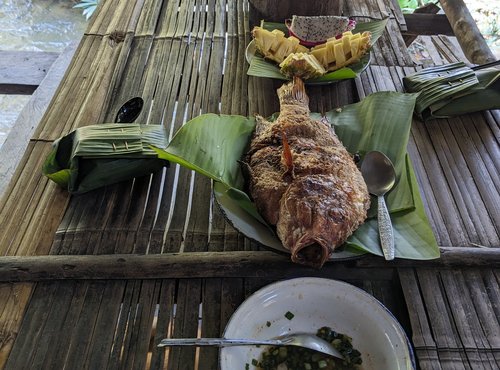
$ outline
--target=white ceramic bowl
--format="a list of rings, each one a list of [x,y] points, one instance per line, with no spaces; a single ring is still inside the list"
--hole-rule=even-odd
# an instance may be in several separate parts
[[[363,370],[414,370],[414,358],[406,336],[400,325],[392,315],[379,301],[359,288],[340,281],[318,278],[297,278],[271,284],[254,293],[238,308],[229,321],[224,334],[224,338],[250,338],[267,339],[293,332],[304,332],[315,333],[320,327],[327,326],[338,332],[352,336],[353,346],[361,352],[363,361]],[[244,370],[246,363],[250,364],[250,369],[256,369],[252,364],[252,359],[260,359],[263,347],[223,347],[220,352],[220,360],[221,370]],[[289,320],[284,316],[288,311],[294,314],[293,320]]]

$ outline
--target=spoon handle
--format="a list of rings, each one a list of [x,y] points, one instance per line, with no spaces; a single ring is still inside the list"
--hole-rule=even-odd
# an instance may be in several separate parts
[[[280,340],[261,340],[239,339],[213,338],[176,338],[174,339],[164,339],[159,342],[158,347],[171,346],[215,346],[220,347],[229,346],[262,345],[283,345],[284,343]]]
[[[395,256],[395,252],[393,230],[392,224],[388,210],[383,196],[378,196],[378,222],[379,230],[381,245],[384,256],[386,260],[393,260]]]

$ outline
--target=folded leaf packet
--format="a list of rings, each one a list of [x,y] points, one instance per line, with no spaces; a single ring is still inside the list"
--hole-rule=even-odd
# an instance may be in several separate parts
[[[121,124],[111,123],[82,127],[55,141],[52,149],[45,161],[42,168],[43,174],[73,194],[83,193],[100,187],[129,179],[146,175],[158,170],[165,166],[168,162],[159,158],[151,146],[163,148],[167,146],[167,139],[162,125]]]
[[[435,118],[443,118],[485,110],[500,108],[500,69],[492,68],[477,70],[467,67],[463,61],[445,65],[427,68],[403,78],[403,83],[407,92],[419,92],[415,107],[415,113],[424,120]]]

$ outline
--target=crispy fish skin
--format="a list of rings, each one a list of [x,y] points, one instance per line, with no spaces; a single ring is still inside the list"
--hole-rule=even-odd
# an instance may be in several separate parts
[[[324,121],[314,121],[309,116],[309,102],[302,80],[295,77],[293,82],[284,85],[277,90],[280,101],[280,113],[276,121],[270,122],[257,115],[257,124],[246,159],[250,170],[249,191],[260,213],[271,225],[276,225],[277,233],[285,248],[291,251],[293,261],[299,263],[320,268],[334,249],[342,244],[365,221],[370,203],[370,197],[365,183],[351,156],[344,147],[328,123]]]

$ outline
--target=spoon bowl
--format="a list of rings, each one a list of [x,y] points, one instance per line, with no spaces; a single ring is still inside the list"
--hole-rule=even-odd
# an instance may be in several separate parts
[[[211,338],[187,338],[165,339],[161,340],[158,347],[173,346],[215,346],[219,347],[242,346],[267,345],[278,346],[293,346],[305,348],[317,351],[340,359],[344,359],[343,355],[330,343],[313,334],[299,333],[294,334],[289,334],[272,339],[267,340],[245,339]]]
[[[377,197],[378,203],[378,222],[381,245],[384,256],[386,260],[393,260],[395,256],[395,252],[393,230],[389,212],[386,205],[384,197],[387,192],[391,190],[395,183],[396,179],[396,175],[394,167],[390,159],[380,151],[371,151],[366,154],[361,165],[361,172],[366,183],[369,192]]]
[[[139,97],[134,97],[126,102],[118,109],[117,114],[115,118],[115,123],[131,123],[135,121],[139,115],[142,110],[144,103],[143,99]]]

